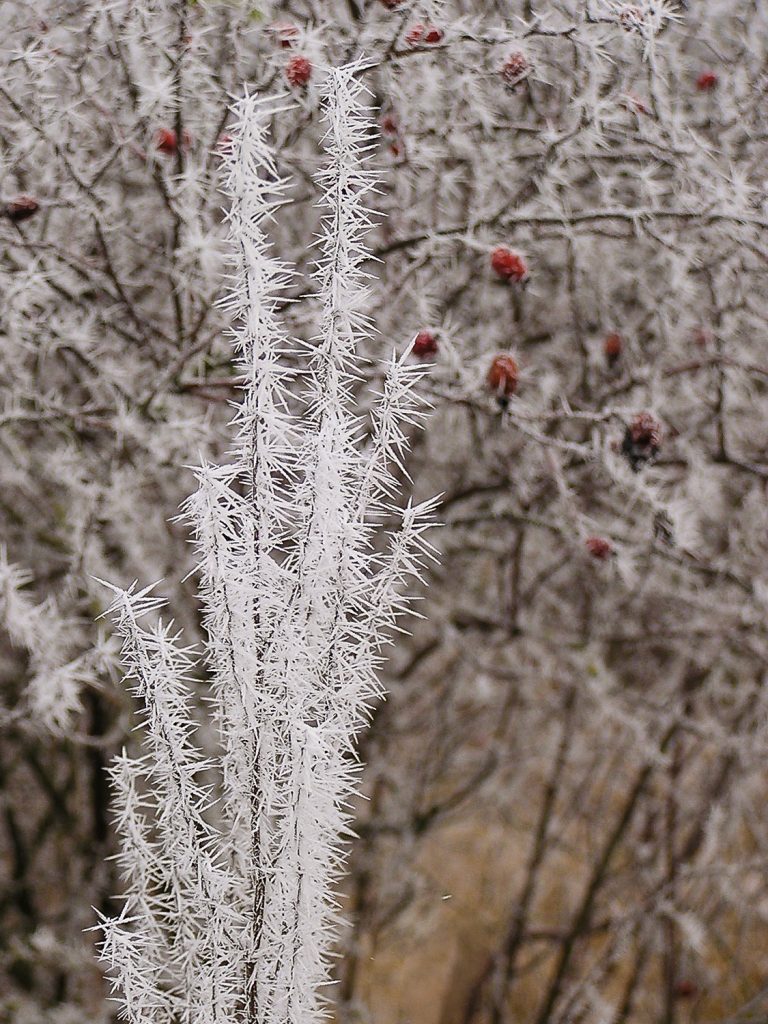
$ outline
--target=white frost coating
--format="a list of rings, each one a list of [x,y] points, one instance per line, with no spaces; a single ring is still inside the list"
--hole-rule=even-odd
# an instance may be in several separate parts
[[[407,446],[406,426],[418,423],[423,411],[412,390],[422,371],[393,356],[366,441],[353,397],[358,342],[373,328],[365,314],[367,198],[374,184],[364,164],[370,134],[356,64],[329,72],[325,88],[327,168],[318,176],[324,218],[315,279],[322,305],[319,333],[309,344],[290,342],[277,317],[277,302],[291,272],[272,255],[266,229],[285,191],[267,140],[267,123],[280,111],[250,95],[238,103],[228,168],[230,267],[228,308],[244,392],[235,420],[236,440],[231,464],[198,469],[198,491],[188,500],[184,513],[197,539],[212,711],[222,740],[219,754],[204,760],[195,745],[189,681],[196,662],[168,624],[146,629],[138,620],[162,604],[149,591],[118,590],[112,608],[123,645],[123,664],[144,709],[145,753],[139,760],[123,755],[113,769],[127,898],[121,919],[104,921],[104,950],[126,1018],[134,1022],[302,1024],[325,1017],[323,995],[339,915],[334,895],[350,825],[348,806],[359,770],[354,741],[379,693],[380,651],[404,606],[403,589],[430,551],[423,535],[433,503],[397,510],[394,470]],[[372,541],[385,522],[397,522],[385,552]],[[294,381],[296,348],[305,358],[301,384]],[[215,789],[223,794],[215,814],[208,813]]]

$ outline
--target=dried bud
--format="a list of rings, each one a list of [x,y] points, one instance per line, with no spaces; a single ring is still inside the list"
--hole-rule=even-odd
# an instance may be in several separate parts
[[[516,361],[510,354],[499,354],[494,359],[487,374],[487,384],[490,391],[494,393],[500,405],[505,408],[516,391],[519,380],[519,369]]]
[[[500,75],[508,85],[514,85],[527,75],[530,69],[530,62],[524,53],[520,51],[516,51],[507,56],[499,71]]]
[[[491,254],[491,267],[500,278],[517,282],[521,282],[528,278],[528,267],[522,256],[506,247],[501,246],[495,248]]]
[[[218,138],[215,149],[218,153],[223,155],[231,152],[233,145],[233,139],[231,135],[227,133],[221,133]]]
[[[614,551],[612,543],[607,539],[600,537],[590,537],[585,541],[585,545],[590,555],[597,560],[606,561],[613,555]]]
[[[641,31],[644,25],[644,15],[642,9],[635,5],[627,4],[621,10],[619,16],[619,21],[622,27],[628,31]]]
[[[632,93],[627,93],[624,98],[624,104],[629,111],[642,115],[647,115],[649,111],[647,104],[639,97]]]
[[[418,333],[414,340],[412,350],[414,355],[418,357],[423,358],[436,354],[438,350],[438,340],[435,334],[426,330]]]
[[[297,42],[299,35],[299,31],[298,27],[290,23],[285,22],[283,23],[277,23],[272,26],[270,30],[279,46],[284,49],[290,48]]]
[[[285,77],[288,82],[292,87],[299,88],[305,88],[309,82],[313,70],[311,62],[305,56],[294,56],[287,64],[284,71]]]
[[[659,452],[662,441],[662,428],[659,422],[648,412],[644,412],[637,415],[626,429],[622,445],[622,452],[627,458],[633,470],[637,472],[646,464],[653,461]]]
[[[403,2],[403,0],[380,0],[380,2],[386,9],[390,10],[394,10],[398,8]]]
[[[33,216],[39,209],[39,204],[37,200],[30,196],[26,195],[19,195],[14,199],[5,204],[5,215],[14,223],[19,223]]]
[[[410,27],[405,37],[406,43],[411,46],[414,46],[421,42],[425,31],[425,25],[422,23],[416,23]]]

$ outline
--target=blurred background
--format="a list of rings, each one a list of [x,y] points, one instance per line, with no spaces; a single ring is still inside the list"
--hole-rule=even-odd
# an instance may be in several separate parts
[[[432,541],[440,551],[414,616],[392,645],[385,681],[389,694],[359,742],[365,769],[342,904],[347,919],[331,1001],[338,1024],[742,1024],[768,1021],[768,862],[766,678],[768,578],[767,132],[768,8],[759,0],[548,0],[1,0],[0,128],[0,1022],[70,1024],[116,1020],[87,929],[120,906],[107,769],[112,755],[137,743],[100,580],[160,585],[190,643],[202,640],[191,545],[176,516],[200,457],[226,460],[237,384],[221,309],[224,237],[220,172],[230,102],[244,87],[288,98],[272,129],[281,171],[295,183],[273,229],[276,253],[296,268],[283,313],[293,336],[313,337],[318,307],[303,273],[313,268],[320,138],[318,89],[327,67],[364,54],[369,60],[371,165],[378,175],[369,308],[378,328],[362,356],[358,399],[364,417],[393,348],[431,365],[421,388],[434,408],[424,430],[415,431],[403,481],[407,496],[443,495]]]

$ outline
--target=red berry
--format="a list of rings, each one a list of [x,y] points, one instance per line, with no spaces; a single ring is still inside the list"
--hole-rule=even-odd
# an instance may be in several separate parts
[[[289,23],[278,23],[271,26],[271,31],[280,47],[284,49],[291,48],[299,37],[299,30],[297,26]]]
[[[431,332],[426,330],[418,333],[414,340],[412,349],[413,354],[421,358],[436,354],[438,350],[438,338]]]
[[[622,445],[622,452],[627,458],[633,470],[637,472],[645,464],[653,461],[661,448],[663,434],[661,425],[649,412],[643,412],[634,417],[626,429]]]
[[[396,119],[393,114],[388,114],[381,117],[379,124],[382,134],[388,137],[397,137],[399,133],[399,127]]]
[[[612,556],[614,549],[610,541],[601,537],[590,537],[585,540],[585,545],[589,553],[593,558],[603,561],[607,560]]]
[[[380,0],[382,5],[389,10],[395,10],[402,4],[403,0]]]
[[[175,130],[170,128],[159,128],[155,134],[155,146],[158,151],[166,155],[176,155],[178,148],[177,134]],[[182,147],[186,150],[190,148],[192,142],[192,138],[188,130],[182,131]]]
[[[696,88],[701,92],[712,91],[718,84],[718,75],[712,71],[705,71],[700,73],[696,81]]]
[[[14,223],[18,223],[32,217],[39,209],[39,202],[32,197],[27,195],[20,195],[5,204],[5,215]]]
[[[443,31],[432,25],[427,26],[422,23],[415,23],[409,30],[405,37],[406,43],[411,46],[415,46],[421,43],[433,45],[439,43],[443,37]]]
[[[294,56],[286,65],[284,73],[287,81],[292,87],[305,88],[310,80],[312,72],[312,64],[306,57],[300,56]]]
[[[156,131],[155,136],[155,146],[157,150],[167,155],[171,155],[175,153],[177,148],[177,136],[175,130],[168,128],[161,128]]]
[[[488,372],[487,379],[488,388],[496,395],[497,400],[502,407],[506,406],[509,400],[514,394],[517,388],[519,380],[519,370],[517,362],[510,354],[500,354],[495,357]]]
[[[517,51],[508,55],[500,69],[499,72],[502,77],[508,84],[513,85],[522,79],[530,69],[530,65],[528,59],[524,53]]]
[[[696,984],[690,979],[685,978],[677,981],[674,988],[674,993],[677,998],[690,998],[696,995],[698,991]]]
[[[603,344],[603,349],[606,360],[609,366],[613,366],[617,361],[621,355],[623,346],[623,342],[621,336],[617,333],[609,333],[606,337]]]
[[[491,254],[491,267],[500,278],[517,282],[524,281],[528,276],[528,267],[522,256],[506,247],[500,246],[494,249]]]

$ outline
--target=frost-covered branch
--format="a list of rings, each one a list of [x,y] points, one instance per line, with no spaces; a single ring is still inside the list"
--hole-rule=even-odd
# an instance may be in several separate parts
[[[123,644],[123,665],[141,705],[147,751],[141,759],[122,758],[113,771],[128,895],[124,918],[105,923],[105,951],[130,1020],[248,1021],[263,1024],[306,1024],[323,1016],[323,995],[339,917],[333,888],[343,867],[350,824],[348,806],[359,772],[354,740],[379,692],[380,650],[404,605],[403,590],[428,552],[423,537],[431,504],[409,505],[385,555],[374,552],[374,535],[397,490],[392,474],[408,444],[403,428],[420,418],[412,387],[422,371],[393,358],[367,445],[353,396],[359,342],[373,329],[365,313],[365,235],[370,223],[364,200],[374,185],[365,164],[368,122],[357,65],[329,72],[323,96],[328,166],[319,176],[324,216],[316,278],[322,305],[319,335],[300,349],[307,356],[306,387],[298,393],[287,362],[290,346],[275,309],[290,272],[271,255],[266,228],[282,203],[282,182],[267,140],[267,122],[281,111],[249,95],[237,105],[232,148],[226,159],[230,256],[228,310],[244,395],[234,420],[235,446],[229,464],[197,470],[198,490],[186,504],[184,515],[195,531],[207,639],[205,657],[221,751],[208,759],[196,750],[189,691],[194,685],[194,659],[169,624],[145,628],[139,620],[160,607],[149,591],[119,591],[112,608]],[[222,794],[214,808],[213,786]]]

